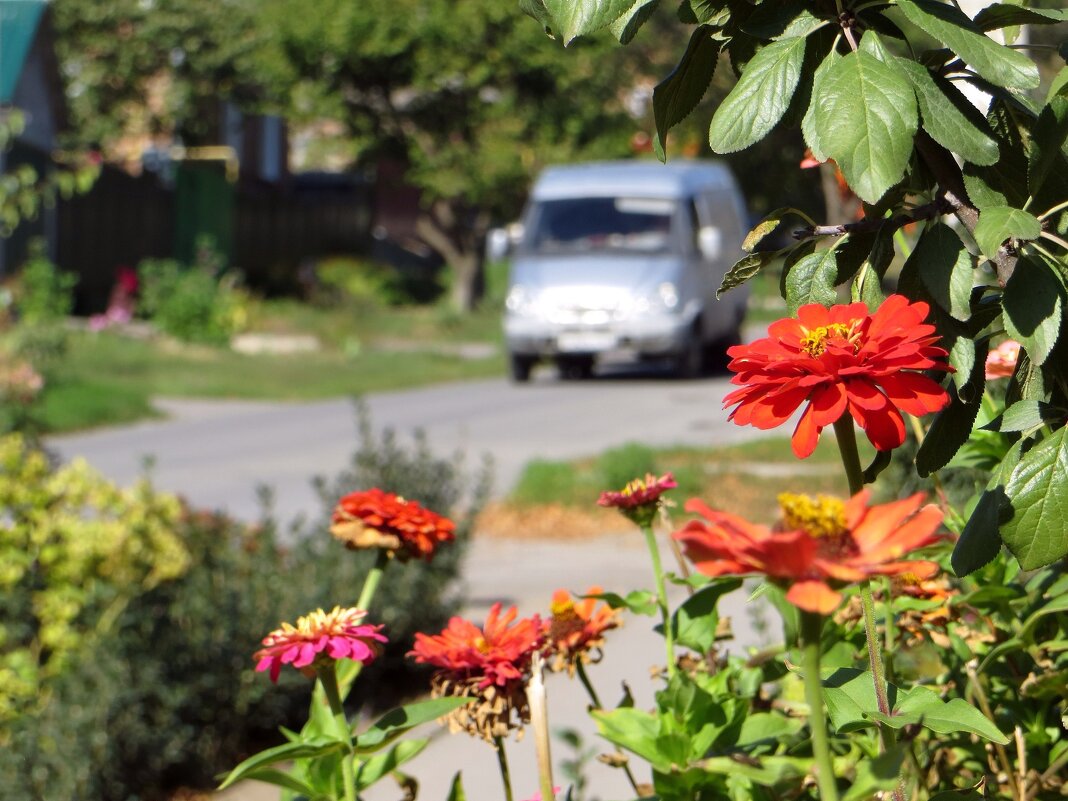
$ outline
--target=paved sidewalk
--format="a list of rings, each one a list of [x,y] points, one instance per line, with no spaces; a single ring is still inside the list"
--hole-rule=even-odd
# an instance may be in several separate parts
[[[477,538],[469,550],[464,572],[469,607],[464,614],[479,622],[495,600],[518,605],[520,614],[547,613],[551,592],[560,587],[581,593],[591,584],[600,583],[606,590],[624,592],[654,586],[644,541],[638,530],[622,530],[617,533],[579,542],[555,542]],[[495,755],[489,745],[463,734],[449,735],[434,722],[414,731],[413,735],[434,738],[426,750],[402,769],[419,780],[419,800],[443,801],[456,770],[463,770],[465,788],[469,801],[500,801],[504,798]],[[622,683],[627,682],[639,707],[652,707],[654,686],[649,677],[650,667],[664,664],[663,639],[652,630],[656,620],[628,615],[623,628],[607,633],[604,662],[590,667],[589,676],[606,704],[614,704],[622,694]],[[587,746],[609,751],[586,712],[587,698],[580,683],[561,674],[547,676],[551,729],[572,728],[580,732]],[[744,588],[721,601],[721,613],[731,617],[737,648],[764,644],[751,615],[765,614],[771,623],[770,637],[776,636],[778,624],[767,607],[746,604],[747,592]],[[520,743],[509,738],[506,749],[517,800],[530,798],[538,786],[533,741],[525,737]],[[633,793],[621,772],[592,760],[587,771],[591,799],[632,799]],[[218,801],[277,801],[279,793],[269,786],[246,783],[219,795]],[[398,801],[403,793],[388,779],[365,794],[366,801]],[[575,756],[555,738],[552,747],[558,785],[567,786],[559,763]],[[675,561],[662,538],[664,565],[670,570]],[[637,770],[638,781],[650,779]]]

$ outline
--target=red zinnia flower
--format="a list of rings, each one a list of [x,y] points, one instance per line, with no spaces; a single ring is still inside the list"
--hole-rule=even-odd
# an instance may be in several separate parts
[[[939,567],[930,561],[898,561],[904,554],[938,541],[937,529],[943,514],[935,505],[922,506],[923,494],[886,504],[867,507],[869,493],[866,489],[845,502],[834,498],[784,494],[779,498],[784,514],[783,523],[774,530],[747,522],[739,517],[711,509],[695,498],[688,502],[685,509],[702,515],[706,521],[692,521],[674,535],[699,572],[712,576],[762,573],[775,583],[788,587],[787,599],[803,610],[829,615],[842,599],[835,586],[860,581],[877,574],[891,575],[910,574],[920,580],[932,577]]]
[[[636,479],[630,482],[620,491],[604,491],[597,502],[600,506],[619,509],[622,513],[640,525],[647,525],[652,521],[662,502],[661,497],[665,491],[678,487],[671,472],[658,478],[651,473],[646,475],[644,479]]]
[[[566,670],[573,675],[577,663],[594,661],[590,654],[595,650],[599,651],[604,641],[604,632],[620,626],[619,612],[602,603],[595,598],[587,598],[575,601],[566,590],[560,589],[553,594],[551,608],[552,615],[547,628],[547,649],[550,661],[549,666],[553,671]],[[602,587],[594,586],[587,590],[587,595],[600,595]]]
[[[949,371],[945,350],[936,346],[938,339],[933,326],[923,323],[929,308],[924,302],[911,303],[902,295],[892,295],[870,316],[863,302],[826,308],[816,303],[800,307],[797,318],[782,319],[769,326],[769,336],[749,344],[730,347],[732,382],[742,387],[725,397],[724,408],[737,404],[730,417],[735,423],[769,430],[787,421],[802,404],[807,404],[792,437],[793,451],[800,458],[808,457],[815,448],[821,431],[848,411],[878,450],[887,451],[903,444],[905,432],[901,411],[918,416],[942,410],[949,402],[949,395],[937,382],[915,371],[931,369]]]
[[[491,742],[516,728],[521,735],[523,723],[529,722],[529,707],[525,692],[525,684],[533,656],[544,644],[544,625],[538,616],[516,621],[517,611],[514,605],[501,617],[502,604],[498,603],[491,608],[483,629],[459,617],[451,618],[445,629],[438,635],[416,634],[415,646],[409,654],[419,663],[434,665],[439,669],[431,681],[432,697],[455,696],[475,698],[477,702],[460,707],[444,718],[452,731],[462,730]]]
[[[360,624],[367,612],[351,608],[335,607],[329,614],[320,609],[298,619],[296,628],[285,622],[281,628],[270,633],[262,641],[264,648],[256,653],[257,671],[270,670],[270,679],[276,682],[283,664],[291,664],[309,676],[313,676],[317,665],[331,660],[350,659],[366,664],[372,661],[381,651],[380,643],[387,642],[386,637],[380,634],[381,625]]]
[[[332,516],[331,532],[351,549],[382,548],[404,560],[414,557],[430,560],[439,544],[453,541],[455,524],[450,520],[424,508],[417,502],[375,488],[351,493],[339,499]]]

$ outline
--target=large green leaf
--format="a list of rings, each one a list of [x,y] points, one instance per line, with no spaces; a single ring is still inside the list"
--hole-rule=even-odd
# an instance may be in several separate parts
[[[308,798],[314,798],[317,794],[315,788],[292,774],[284,771],[272,768],[264,768],[245,775],[244,780],[261,782],[286,789]]]
[[[692,34],[685,52],[677,67],[653,90],[653,107],[655,124],[654,147],[657,156],[663,161],[666,157],[666,139],[668,131],[688,116],[702,99],[714,75],[721,43],[711,36],[711,27],[702,25],[697,27]]]
[[[578,36],[590,34],[608,26],[626,13],[634,4],[634,0],[540,0],[547,12],[552,23],[551,27],[555,34],[561,37],[566,46]]]
[[[363,732],[357,735],[354,752],[361,754],[369,753],[377,750],[416,726],[434,720],[447,714],[457,708],[471,702],[472,698],[446,697],[413,703],[389,711]]]
[[[715,152],[723,154],[741,150],[763,139],[786,112],[798,83],[805,52],[806,38],[800,36],[780,40],[763,47],[748,63],[740,79],[714,114],[709,131],[710,145]]]
[[[1044,365],[1059,337],[1065,306],[1065,289],[1053,268],[1040,259],[1024,257],[1018,260],[1013,274],[1006,285],[1003,297],[1003,308],[1006,329],[1011,336],[1022,344],[1032,362],[1036,365]]]
[[[358,764],[355,779],[358,792],[372,785],[424,750],[429,743],[429,739],[411,739],[400,741],[386,751],[376,754],[370,758]]]
[[[823,154],[837,162],[851,188],[865,201],[875,203],[902,177],[911,155],[918,119],[915,94],[905,74],[893,64],[884,63],[869,52],[853,52],[834,62],[820,79],[818,89],[814,84],[811,124],[815,132],[814,140],[809,140],[810,146],[818,145]]]
[[[920,476],[925,478],[946,465],[968,439],[971,433],[981,405],[985,383],[985,361],[988,342],[976,343],[976,353],[972,372],[964,387],[958,393],[951,393],[951,404],[934,419],[917,452],[916,459],[916,469]]]
[[[337,739],[319,738],[315,740],[291,742],[261,751],[237,765],[226,777],[218,789],[224,789],[256,772],[261,771],[277,763],[299,759],[312,758],[340,752],[346,748],[346,744]]]
[[[802,131],[804,139],[817,161],[826,161],[828,157],[820,139],[820,129],[816,122],[817,102],[810,102],[802,121]],[[833,48],[814,71],[811,98],[819,98],[824,94],[826,81],[828,76],[842,57]]]
[[[1011,238],[1021,240],[1034,240],[1041,234],[1041,224],[1034,216],[1022,210],[1008,206],[993,206],[982,210],[973,234],[983,254],[992,260],[996,258],[1002,243]]]
[[[837,732],[846,732],[860,728],[873,726],[871,715],[878,712],[878,705],[874,689],[872,672],[851,668],[839,668],[823,679],[824,697],[831,725]],[[888,691],[891,701],[896,700],[897,688],[890,684]]]
[[[736,589],[741,586],[741,579],[723,579],[698,591],[679,606],[671,618],[676,643],[702,654],[707,654],[714,646],[718,621],[717,603],[723,595]]]
[[[924,128],[935,141],[974,164],[989,165],[996,163],[999,157],[999,147],[986,121],[971,102],[949,81],[939,76],[935,76],[924,66],[910,59],[896,57],[895,62],[908,78],[915,91]]]
[[[589,712],[595,721],[600,734],[616,745],[631,751],[646,760],[657,770],[670,771],[672,759],[661,750],[659,720],[656,716],[637,709],[624,707],[609,711],[595,710]]]
[[[613,22],[609,27],[613,35],[622,44],[628,44],[633,38],[642,25],[651,17],[658,7],[659,0],[638,0],[627,12]]]
[[[974,282],[973,259],[956,233],[947,224],[936,222],[925,229],[909,259],[916,261],[921,280],[935,302],[955,319],[966,322],[971,317],[970,296]]]
[[[835,288],[838,272],[835,249],[831,248],[813,253],[801,259],[791,266],[785,278],[786,292],[786,301],[789,315],[794,316],[801,306],[814,303],[829,307],[837,301],[837,292]]]
[[[1063,175],[1065,167],[1065,154],[1068,149],[1068,98],[1061,96],[1054,96],[1042,110],[1033,128],[1028,167],[1028,187],[1032,196],[1037,196],[1054,168]]]
[[[960,698],[954,698],[946,701],[936,692],[927,687],[919,685],[900,695],[891,715],[887,716],[876,713],[873,717],[885,725],[898,729],[908,725],[918,724],[938,734],[951,734],[960,733],[975,734],[988,740],[1002,744],[1008,743],[1008,738],[981,712]]]
[[[1027,55],[1010,49],[988,37],[982,30],[954,5],[941,3],[934,0],[898,0],[897,6],[909,21],[951,49],[982,77],[999,86],[1016,89],[1030,89],[1039,86],[1039,73],[1036,65]]]
[[[1000,552],[1002,543],[1000,529],[1004,517],[1011,513],[1004,486],[1020,458],[1021,445],[1018,441],[1011,449],[994,472],[955,545],[951,558],[951,564],[957,576],[966,576],[992,561]]]
[[[864,801],[880,794],[886,794],[897,787],[900,780],[901,767],[905,753],[903,747],[899,745],[873,759],[861,761],[857,766],[855,775],[849,787],[841,797],[841,801]]]
[[[1061,428],[1027,452],[1013,471],[1005,487],[1005,492],[1012,506],[1012,517],[1002,525],[1001,534],[1006,545],[1019,561],[1023,569],[1032,570],[1052,563],[1068,554],[1068,428]]]
[[[1068,13],[1065,9],[1047,8],[1027,8],[1017,5],[996,3],[983,8],[976,16],[974,22],[980,29],[987,31],[1012,26],[1053,24],[1068,20]]]

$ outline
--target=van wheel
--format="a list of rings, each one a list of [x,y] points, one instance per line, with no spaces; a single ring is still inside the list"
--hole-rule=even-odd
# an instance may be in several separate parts
[[[529,381],[532,369],[536,360],[534,357],[517,354],[510,354],[510,378],[515,383],[525,383]]]
[[[703,374],[705,365],[705,351],[698,334],[695,330],[687,340],[682,351],[675,357],[675,372],[677,377],[684,380],[698,379]]]

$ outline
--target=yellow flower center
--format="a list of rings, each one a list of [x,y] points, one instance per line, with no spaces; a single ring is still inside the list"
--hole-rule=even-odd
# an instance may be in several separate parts
[[[485,654],[490,651],[490,645],[484,637],[480,636],[475,639],[474,644],[476,648],[480,653]]]
[[[574,612],[574,604],[570,597],[562,600],[553,600],[550,605],[551,614],[555,617],[560,617],[571,616]]]
[[[818,357],[824,352],[827,339],[834,337],[840,338],[852,342],[855,335],[856,321],[850,324],[836,323],[826,326],[821,326],[811,330],[806,330],[806,334],[801,340],[801,348],[813,357]]]
[[[783,525],[788,530],[801,530],[816,538],[832,538],[839,537],[847,532],[844,502],[837,498],[821,495],[814,497],[802,494],[782,493],[777,498],[783,513]]]

